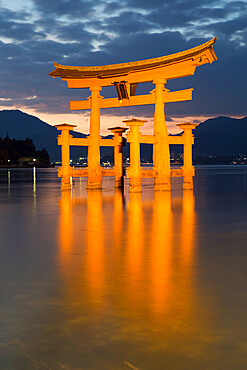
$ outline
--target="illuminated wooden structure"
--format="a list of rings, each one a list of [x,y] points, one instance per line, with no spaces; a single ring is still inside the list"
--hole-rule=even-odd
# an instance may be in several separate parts
[[[94,144],[95,137],[92,135],[86,138],[75,138],[68,132],[73,130],[76,125],[66,124],[67,123],[55,125],[58,130],[61,130],[61,135],[58,136],[58,143],[61,147],[62,167],[59,168],[58,174],[61,179],[61,186],[62,190],[71,190],[71,178],[76,177],[88,177],[87,189],[101,189],[101,182],[102,176],[115,176],[115,187],[122,187],[123,183],[123,162],[122,153],[123,139],[122,135],[126,130],[126,128],[118,127],[114,127],[109,129],[114,135],[113,139],[107,139],[97,138],[98,141],[94,148]],[[88,146],[88,149],[93,148],[97,150],[93,151],[88,150],[88,167],[81,169],[76,169],[70,166],[70,146]],[[114,146],[114,160],[115,164],[113,169],[105,169],[100,167],[100,146]]]
[[[179,177],[183,176],[183,189],[193,189],[193,184],[194,168],[192,164],[192,146],[194,143],[194,137],[191,131],[198,125],[191,123],[184,123],[176,125],[185,132],[180,136],[172,136],[168,135],[168,144],[179,144],[183,145],[184,160],[183,161],[183,167],[178,169],[166,169],[162,160],[156,161],[156,165],[151,169],[142,169],[140,163],[140,143],[146,143],[153,144],[154,148],[154,155],[157,155],[157,148],[159,148],[159,140],[157,146],[157,136],[153,135],[142,135],[139,130],[140,126],[144,125],[146,121],[134,119],[123,121],[128,126],[130,126],[130,131],[127,135],[127,141],[130,145],[130,166],[126,170],[128,179],[130,179],[129,184],[129,192],[138,192],[142,191],[141,182],[141,178],[154,178],[156,181],[156,190],[170,190],[170,185],[169,181],[170,177]],[[168,173],[167,178],[159,179],[157,175],[164,174]]]
[[[103,140],[106,146],[111,145],[116,147],[118,140],[122,140],[121,135],[115,136],[106,143],[100,136],[100,109],[127,106],[155,104],[154,117],[154,130],[153,135],[139,135],[138,122],[130,124],[129,140],[153,144],[153,155],[154,168],[148,172],[143,170],[138,170],[141,177],[154,177],[154,190],[171,190],[170,176],[184,176],[184,189],[193,187],[192,177],[193,173],[191,150],[193,141],[192,130],[196,125],[183,124],[179,127],[185,131],[182,136],[176,137],[168,135],[165,119],[164,107],[165,103],[191,100],[193,88],[172,92],[164,87],[168,80],[193,75],[197,67],[207,63],[211,63],[217,59],[213,49],[216,37],[197,47],[171,55],[139,61],[119,64],[99,66],[66,66],[54,63],[56,69],[49,74],[54,77],[58,77],[67,82],[69,88],[89,88],[91,94],[87,100],[79,101],[70,101],[70,110],[79,110],[90,109],[90,136],[85,139],[75,139],[69,136],[68,126],[57,125],[57,128],[63,130],[59,140],[60,145],[87,145],[88,149],[88,168],[81,170],[72,169],[68,162],[62,162],[60,173],[63,188],[69,188],[68,176],[88,176],[87,189],[99,189],[102,185],[102,176],[109,174],[115,176],[115,169],[104,170],[100,166],[100,148]],[[185,149],[184,167],[176,171],[170,169],[170,157],[169,144],[183,144]],[[148,95],[135,95],[137,83],[152,81],[155,87]],[[112,85],[116,87],[118,98],[105,98],[100,95],[102,88]],[[130,191],[141,191],[140,181],[131,177],[132,169],[129,170],[131,184]],[[68,156],[63,148],[64,160],[68,161]],[[137,146],[132,143],[134,153],[138,152]],[[138,163],[132,166],[137,171]]]

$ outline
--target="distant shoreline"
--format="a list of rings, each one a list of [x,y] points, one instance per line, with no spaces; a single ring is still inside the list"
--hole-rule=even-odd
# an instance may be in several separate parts
[[[19,169],[23,168],[24,169],[43,168],[55,168],[62,167],[57,165],[43,166],[28,166],[8,165],[0,165],[0,170],[1,168],[14,169]],[[230,164],[218,163],[216,164],[195,164],[194,166],[195,168],[200,167],[216,167],[220,166],[229,167],[242,167],[247,166],[247,163],[243,164]],[[175,164],[177,165],[171,165],[171,168],[181,168],[182,166],[183,165],[179,165]],[[151,164],[149,165],[145,163],[143,164],[141,164],[141,166],[148,167],[152,168],[153,166]],[[87,168],[87,166],[81,166],[77,165],[76,168]],[[109,165],[108,167],[113,167],[113,165]],[[100,167],[105,168],[107,167],[102,166]],[[127,167],[129,166],[125,166],[123,167]]]
[[[36,168],[51,168],[53,167],[54,169],[55,165],[45,166],[41,166],[35,165],[37,166],[30,166],[26,165],[28,166],[18,165],[0,165],[0,168],[31,168],[29,169]]]

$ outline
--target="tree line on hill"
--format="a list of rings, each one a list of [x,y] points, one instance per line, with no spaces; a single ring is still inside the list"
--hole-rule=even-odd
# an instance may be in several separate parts
[[[31,166],[45,167],[50,166],[50,160],[49,155],[46,149],[44,148],[41,150],[37,150],[33,142],[29,137],[24,140],[18,140],[14,138],[13,139],[9,138],[8,133],[5,138],[0,137],[0,165]]]

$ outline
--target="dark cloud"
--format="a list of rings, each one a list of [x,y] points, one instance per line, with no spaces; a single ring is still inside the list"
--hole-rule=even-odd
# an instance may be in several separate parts
[[[122,34],[121,38],[116,38],[108,42],[104,47],[104,51],[108,53],[113,56],[114,63],[125,62],[135,60],[147,59],[164,55],[179,51],[187,48],[188,43],[187,42],[180,32],[170,32],[166,32],[149,34],[144,32],[142,33],[136,33],[129,37],[128,35]]]
[[[2,21],[0,24],[0,37],[4,37],[8,39],[13,39],[11,40],[19,41],[30,40],[34,38],[40,38],[45,36],[44,33],[40,32],[36,32],[33,25],[25,23],[26,24],[22,24],[15,22]]]
[[[110,32],[114,32],[114,33],[119,35],[120,39],[123,36],[139,33],[146,33],[152,29],[153,25],[148,23],[146,19],[139,13],[128,11],[122,11],[118,16],[110,17],[107,19],[107,23],[103,26],[103,30]]]
[[[68,17],[72,16],[76,18],[87,18],[93,15],[89,13],[94,11],[95,1],[85,0],[51,0],[33,0],[33,2],[35,9],[45,15],[65,16]],[[73,21],[73,19],[70,20]]]
[[[164,0],[151,0],[153,1],[147,0],[124,0],[124,3],[126,7],[131,8],[143,9],[150,10],[160,8],[164,4]],[[167,5],[168,4],[172,4],[172,2],[175,6],[175,1],[171,0],[166,0]]]
[[[19,21],[23,21],[21,22],[28,20],[30,16],[30,13],[22,10],[17,12],[6,8],[7,7],[2,7],[0,3],[0,22],[7,20],[10,21],[14,21],[12,20]]]
[[[84,25],[78,22],[76,22],[72,24],[61,24],[55,28],[56,34],[59,40],[70,42],[72,40],[75,42],[90,45],[94,38],[94,35],[84,29]]]
[[[187,33],[192,31],[199,33],[202,26],[207,25],[209,29],[214,30],[211,26],[211,24],[218,21],[222,26],[230,20],[237,21],[242,17],[247,17],[242,15],[246,12],[247,6],[246,2],[239,1],[235,2],[215,3],[215,1],[197,1],[191,0],[189,1],[166,2],[157,9],[155,9],[145,16],[147,20],[155,24],[160,27],[170,27],[171,29],[185,27],[184,32]]]
[[[220,35],[224,38],[229,39],[236,36],[239,31],[242,31],[247,29],[247,17],[243,15],[244,16],[240,16],[236,19],[223,22],[224,21],[216,22],[209,25],[211,26],[204,26],[200,28],[205,31],[210,29],[210,30],[216,34]]]
[[[35,38],[40,38],[45,36],[45,34],[36,30],[35,25],[26,21],[28,17],[28,13],[23,12],[19,14],[15,12],[11,12],[9,9],[0,8],[0,37],[3,37],[7,39],[11,39],[14,41],[18,41],[29,40]]]
[[[118,2],[112,1],[114,2],[109,2],[104,4],[104,12],[107,14],[111,14],[117,11],[120,11],[126,9],[126,7],[122,2]]]

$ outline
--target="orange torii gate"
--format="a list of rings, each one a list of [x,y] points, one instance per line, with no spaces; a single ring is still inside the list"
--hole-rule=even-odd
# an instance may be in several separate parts
[[[124,122],[130,126],[130,132],[127,139],[131,148],[130,167],[127,174],[130,179],[130,191],[141,191],[141,177],[154,177],[154,190],[171,190],[170,176],[183,176],[183,188],[188,189],[193,188],[193,180],[194,170],[192,164],[192,150],[193,138],[192,131],[197,124],[184,123],[177,126],[184,130],[184,135],[176,137],[168,135],[165,118],[164,103],[192,100],[192,89],[188,89],[172,92],[165,88],[167,80],[194,75],[196,67],[217,60],[213,47],[216,37],[197,47],[171,55],[139,61],[126,63],[100,66],[66,66],[54,63],[56,69],[49,74],[54,77],[58,77],[67,82],[69,88],[89,88],[91,95],[87,100],[79,101],[70,101],[70,110],[77,110],[90,109],[90,136],[85,139],[72,137],[68,132],[76,126],[65,124],[56,126],[63,133],[59,136],[58,144],[62,146],[62,166],[59,171],[62,181],[62,189],[70,188],[70,177],[81,176],[88,176],[87,189],[100,189],[102,185],[102,175],[115,176],[115,186],[121,186],[121,179],[122,173],[120,169],[122,141],[122,134],[124,130],[120,128],[112,129],[114,133],[114,139],[100,139],[100,109],[116,107],[155,104],[154,121],[154,130],[153,135],[140,135],[139,126],[146,122],[134,119]],[[88,146],[88,168],[81,170],[73,169],[70,165],[69,149],[70,145]],[[138,147],[141,143],[148,143],[153,144],[153,170],[140,169]],[[182,144],[184,148],[184,164],[182,169],[174,170],[170,169],[170,157],[169,144]],[[113,169],[104,169],[100,167],[100,146],[114,146],[115,150],[115,160],[119,158]],[[155,87],[148,95],[135,95],[137,83],[152,81]],[[105,98],[100,95],[102,88],[111,85],[116,87],[118,98]]]

